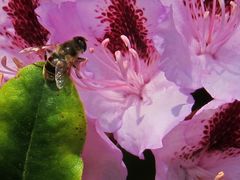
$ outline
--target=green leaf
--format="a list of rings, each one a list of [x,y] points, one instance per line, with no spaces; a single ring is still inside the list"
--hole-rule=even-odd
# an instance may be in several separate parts
[[[82,174],[83,164],[80,155],[85,140],[86,126],[83,108],[76,90],[70,79],[67,76],[65,85],[63,89],[58,90],[54,82],[47,84],[43,78],[42,71],[43,62],[28,66],[22,69],[16,77],[8,81],[0,90],[0,179],[9,180],[77,180],[81,179]]]

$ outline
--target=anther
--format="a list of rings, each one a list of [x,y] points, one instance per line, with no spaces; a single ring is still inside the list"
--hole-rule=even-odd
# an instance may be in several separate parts
[[[126,46],[127,48],[131,48],[131,45],[129,40],[125,35],[121,35],[120,37]]]
[[[117,62],[120,62],[121,58],[122,60],[122,55],[120,51],[119,50],[115,52],[115,57]]]
[[[1,61],[1,65],[6,69],[12,72],[17,72],[17,71],[7,66],[7,57],[5,56],[3,57],[2,57]]]
[[[110,40],[108,39],[110,38],[107,38],[103,40],[101,44],[102,44],[102,46],[106,48]]]
[[[6,67],[4,66],[6,66],[7,58],[5,55],[3,58],[2,56],[1,62],[2,66]]]
[[[220,171],[216,176],[214,180],[223,180],[224,176],[224,172],[222,171]]]
[[[205,11],[203,16],[204,18],[205,19],[209,17],[209,13],[211,13],[209,11]]]
[[[14,57],[13,60],[14,63],[18,69],[20,69],[24,67],[24,64],[18,59]]]
[[[238,4],[233,1],[231,1],[230,4],[232,8],[233,11],[236,9],[237,5]]]
[[[89,48],[89,52],[92,53],[94,53],[95,49],[93,48]]]

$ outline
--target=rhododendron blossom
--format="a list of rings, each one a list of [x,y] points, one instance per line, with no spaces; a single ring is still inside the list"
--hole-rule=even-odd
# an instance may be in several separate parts
[[[89,2],[83,1],[76,2],[64,2],[60,6],[53,3],[46,3],[37,10],[43,25],[49,30],[52,37],[52,41],[59,41],[76,34],[84,34],[90,47],[90,52],[83,54],[88,58],[87,62],[80,64],[78,76],[74,79],[79,88],[80,94],[83,100],[88,115],[97,120],[97,124],[103,131],[114,133],[114,137],[121,146],[133,154],[141,156],[141,154],[145,149],[161,147],[161,138],[172,128],[179,122],[178,117],[183,117],[189,113],[190,105],[188,96],[184,95],[177,86],[165,79],[164,75],[159,67],[161,63],[161,58],[159,54],[155,49],[153,45],[152,38],[157,32],[154,26],[168,20],[168,10],[163,7],[159,1],[152,1],[146,4],[142,1],[106,1],[99,3],[101,1],[93,1]],[[66,28],[62,20],[67,21],[66,12],[72,12],[76,12],[73,18],[78,20],[77,24],[71,24]],[[58,14],[59,19],[58,22],[52,22],[55,12]],[[157,14],[150,17],[150,12],[154,12]],[[97,8],[93,12],[89,9],[93,7]],[[83,13],[87,18],[81,18]],[[73,33],[68,30],[73,28]],[[79,25],[79,30],[75,27]],[[62,31],[57,34],[56,31]]]
[[[240,93],[236,85],[240,76],[239,55],[240,55],[238,50],[240,46],[239,34],[240,12],[240,0],[234,0],[229,1],[219,0],[213,0],[209,1],[197,0],[183,0],[179,1],[171,0],[163,0],[163,3],[172,7],[173,15],[173,22],[176,26],[175,36],[170,34],[174,32],[165,32],[168,43],[165,43],[166,49],[176,49],[174,55],[167,56],[165,64],[171,68],[165,68],[168,79],[172,80],[183,86],[193,88],[205,87],[210,94],[215,98],[222,99],[230,99],[240,98]],[[174,73],[175,68],[181,68],[181,72],[185,77],[186,73],[190,78],[188,79],[179,77],[177,73]],[[178,43],[175,44],[174,37],[178,36]],[[180,52],[178,51],[184,51],[184,54]],[[182,43],[182,47],[178,45]],[[179,48],[182,50],[177,50]]]
[[[157,172],[156,179],[201,179],[212,180],[217,176],[223,176],[223,179],[238,179],[240,175],[240,169],[239,165],[240,161],[240,141],[239,143],[240,135],[240,102],[238,101],[227,103],[213,101],[204,107],[190,120],[182,122],[165,137],[163,141],[163,148],[154,152],[157,164],[156,168]]]
[[[34,62],[40,58],[39,56],[30,54],[26,54],[18,53],[23,49],[29,47],[36,47],[45,45],[48,39],[48,31],[38,22],[37,17],[35,10],[39,5],[38,1],[18,1],[13,0],[9,1],[1,1],[0,8],[0,25],[0,61],[1,62],[0,69],[0,74],[2,74],[2,79],[5,81],[10,78],[14,76],[19,69],[20,68],[26,65]]]

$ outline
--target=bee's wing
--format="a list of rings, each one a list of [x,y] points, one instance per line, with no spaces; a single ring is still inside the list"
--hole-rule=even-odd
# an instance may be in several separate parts
[[[28,54],[35,53],[41,56],[45,55],[47,53],[48,51],[48,53],[53,51],[53,48],[54,50],[57,46],[57,44],[50,44],[52,45],[48,45],[36,47],[29,47],[24,49],[19,52],[19,53],[23,53]]]
[[[55,77],[56,85],[58,89],[62,89],[64,85],[66,70],[67,72],[67,63],[64,61],[58,61],[55,67]]]

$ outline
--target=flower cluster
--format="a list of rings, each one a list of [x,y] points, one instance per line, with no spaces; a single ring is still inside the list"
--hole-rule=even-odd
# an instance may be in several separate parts
[[[87,40],[88,50],[82,55],[88,59],[78,65],[79,73],[71,72],[71,77],[77,88],[84,105],[88,120],[88,128],[87,141],[84,148],[83,157],[85,165],[83,179],[126,179],[127,171],[122,159],[121,148],[144,160],[143,152],[148,149],[154,153],[156,168],[156,179],[170,180],[199,179],[238,179],[240,172],[240,93],[238,86],[240,75],[240,0],[153,0],[149,1],[141,0],[94,0],[90,1],[64,0],[59,1],[49,0],[1,0],[0,33],[0,83],[3,83],[15,75],[18,70],[26,65],[39,60],[39,55],[18,53],[25,48],[61,43],[75,36],[84,36]],[[214,100],[209,103],[192,111],[194,102],[198,103],[193,94],[199,88],[206,90]],[[96,160],[102,163],[95,164]],[[204,99],[203,94],[200,98]]]

